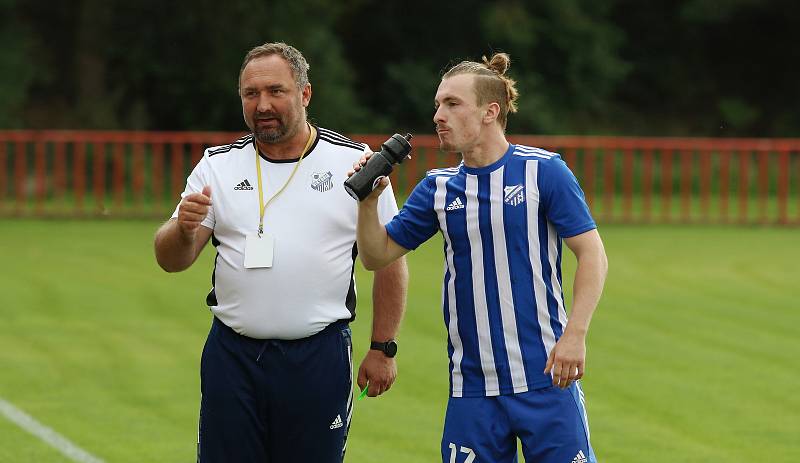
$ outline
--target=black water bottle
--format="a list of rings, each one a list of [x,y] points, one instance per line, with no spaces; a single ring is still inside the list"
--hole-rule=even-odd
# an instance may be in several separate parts
[[[394,164],[401,163],[407,156],[412,148],[409,142],[412,138],[412,134],[401,135],[395,134],[382,144],[380,152],[375,152],[361,169],[345,180],[344,187],[350,196],[359,201],[364,200],[374,189],[382,178],[387,176],[392,172]]]

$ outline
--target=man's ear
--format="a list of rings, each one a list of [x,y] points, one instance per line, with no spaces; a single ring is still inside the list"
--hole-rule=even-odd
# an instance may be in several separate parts
[[[311,98],[312,92],[312,88],[310,83],[307,83],[305,87],[303,88],[302,93],[302,101],[303,107],[308,107]]]
[[[488,105],[484,113],[483,120],[484,124],[490,124],[496,121],[499,115],[500,109],[500,105],[496,102],[492,102],[488,104]]]

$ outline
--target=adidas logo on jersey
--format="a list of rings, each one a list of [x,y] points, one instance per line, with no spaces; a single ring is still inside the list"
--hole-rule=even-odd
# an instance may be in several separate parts
[[[343,426],[343,422],[340,415],[337,415],[337,416],[329,427],[331,430],[340,428]]]
[[[504,202],[512,206],[515,206],[525,201],[524,190],[523,186],[520,183],[519,185],[509,186],[504,188]]]
[[[252,190],[254,189],[246,178],[244,180],[234,187],[234,190]]]
[[[582,450],[580,450],[576,456],[572,461],[572,463],[587,463],[588,460]]]
[[[465,206],[459,197],[458,197],[447,206],[446,211],[451,211],[456,210],[463,209],[466,207]]]

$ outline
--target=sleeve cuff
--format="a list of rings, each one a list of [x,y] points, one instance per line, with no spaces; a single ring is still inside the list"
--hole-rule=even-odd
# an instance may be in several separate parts
[[[385,228],[389,237],[399,245],[404,248],[410,250],[415,250],[419,245],[414,245],[402,238],[398,232],[394,230],[394,227],[391,227],[392,223],[391,221],[390,223],[385,225]]]
[[[598,228],[595,222],[591,222],[578,227],[572,228],[567,230],[559,231],[559,235],[562,239],[569,238],[573,237],[586,232]]]

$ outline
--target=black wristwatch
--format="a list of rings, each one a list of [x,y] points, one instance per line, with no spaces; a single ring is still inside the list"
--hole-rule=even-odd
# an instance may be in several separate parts
[[[372,341],[369,349],[382,351],[387,357],[392,358],[397,354],[398,343],[392,339],[386,342],[380,342]]]

